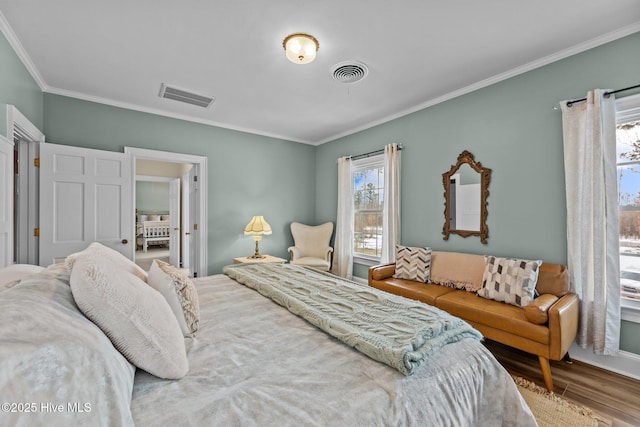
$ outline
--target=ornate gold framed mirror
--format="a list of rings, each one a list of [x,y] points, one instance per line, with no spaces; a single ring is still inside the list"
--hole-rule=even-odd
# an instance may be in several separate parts
[[[450,234],[456,234],[466,238],[470,236],[479,236],[482,244],[487,244],[488,228],[486,224],[487,212],[487,198],[489,194],[488,188],[490,180],[491,169],[482,167],[481,163],[475,161],[473,154],[465,150],[458,156],[456,164],[451,166],[450,170],[442,174],[443,179],[445,203],[445,220],[443,230],[444,240],[448,240]]]

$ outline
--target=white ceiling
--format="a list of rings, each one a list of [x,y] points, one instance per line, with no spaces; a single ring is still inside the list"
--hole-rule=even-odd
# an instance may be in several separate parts
[[[314,0],[217,0],[134,0],[89,1],[85,0],[0,0],[0,26],[44,91],[315,145],[361,130],[620,37],[640,30],[640,0],[548,0],[526,1],[502,0],[399,0]],[[292,32],[307,32],[319,39],[320,47],[316,60],[307,66],[290,63],[285,57],[281,41]],[[208,110],[157,97],[163,83],[217,98]],[[337,63],[351,60],[366,63],[370,73],[364,80],[350,85],[333,81],[330,68]]]

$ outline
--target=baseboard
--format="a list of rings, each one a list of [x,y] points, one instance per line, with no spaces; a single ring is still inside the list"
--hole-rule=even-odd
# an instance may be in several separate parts
[[[605,369],[640,381],[640,355],[633,353],[624,351],[620,351],[617,356],[602,356],[594,354],[592,349],[583,349],[574,342],[568,351],[572,359]]]

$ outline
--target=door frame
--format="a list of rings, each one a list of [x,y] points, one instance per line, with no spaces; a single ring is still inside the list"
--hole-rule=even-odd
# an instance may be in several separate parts
[[[0,235],[6,235],[4,241],[0,238],[0,268],[9,266],[14,263],[14,245],[13,238],[15,230],[13,201],[14,203],[14,175],[13,171],[14,157],[14,144],[2,135],[0,135],[0,143],[3,153],[7,150],[6,169],[0,170],[0,194],[4,196],[0,200],[0,220],[4,225],[4,231],[0,231]]]
[[[21,140],[28,143],[28,157],[27,162],[21,161],[19,175],[27,174],[27,180],[21,180],[20,187],[20,192],[27,195],[27,201],[22,200],[18,208],[18,215],[22,218],[27,218],[26,224],[22,224],[18,233],[18,240],[12,244],[22,248],[27,248],[26,255],[24,249],[22,249],[18,255],[22,258],[15,261],[21,263],[38,264],[39,248],[39,242],[33,231],[39,227],[39,172],[34,165],[34,160],[38,157],[39,143],[45,143],[45,135],[13,105],[7,103],[7,139],[13,144],[15,135],[19,136]],[[20,150],[20,156],[25,155],[24,150]]]
[[[199,278],[208,275],[208,175],[207,165],[208,163],[208,157],[179,153],[153,150],[124,146],[124,152],[132,155],[132,165],[133,171],[132,176],[136,177],[136,160],[140,159],[161,161],[179,163],[189,163],[197,166],[198,176],[198,188],[199,192],[198,205],[196,216],[200,238],[198,240],[197,248],[198,254],[195,261],[195,268]],[[135,207],[135,184],[132,193],[133,203]]]

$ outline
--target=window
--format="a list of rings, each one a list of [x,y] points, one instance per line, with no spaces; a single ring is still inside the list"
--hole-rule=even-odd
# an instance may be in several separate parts
[[[382,232],[384,189],[384,155],[379,155],[353,161],[352,176],[353,180],[354,214],[354,234],[353,251],[355,257],[373,259],[380,259],[382,251]]]
[[[619,234],[620,256],[621,288],[622,305],[628,308],[640,307],[640,95],[630,96],[617,101],[616,125],[616,145],[619,212],[620,230]]]

